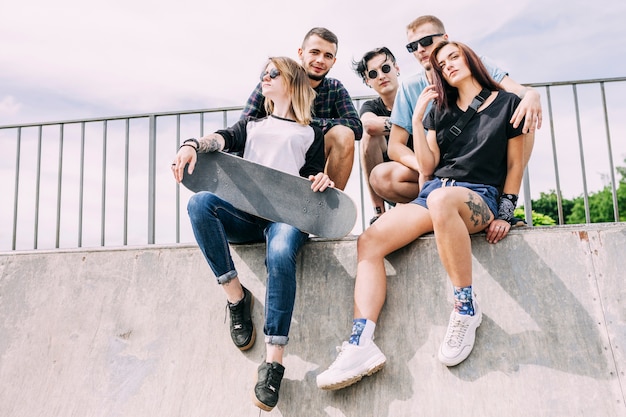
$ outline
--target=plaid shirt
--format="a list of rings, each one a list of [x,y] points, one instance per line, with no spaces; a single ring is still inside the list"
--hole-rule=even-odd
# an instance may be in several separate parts
[[[331,128],[336,125],[344,125],[353,130],[356,140],[360,140],[362,136],[363,130],[359,116],[347,91],[340,81],[330,78],[324,78],[320,84],[315,90],[317,94],[314,103],[314,115],[312,124],[321,128],[324,134]],[[249,117],[260,118],[266,116],[264,105],[264,97],[262,94],[261,83],[259,83],[248,99],[240,117],[242,118]]]

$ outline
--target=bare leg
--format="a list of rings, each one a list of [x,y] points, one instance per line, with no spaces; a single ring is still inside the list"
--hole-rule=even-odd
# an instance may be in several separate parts
[[[344,190],[347,184],[352,169],[354,158],[354,144],[355,138],[354,133],[350,128],[340,125],[336,125],[326,132],[324,137],[325,145],[325,154],[327,159],[325,171],[334,183],[337,189]]]
[[[420,188],[419,173],[398,162],[390,161],[378,165],[373,168],[370,177],[370,182],[372,190],[379,196],[388,201],[392,201],[398,203],[406,203],[412,201],[418,196]]]
[[[227,299],[232,305],[243,299],[244,296],[243,289],[238,277],[236,277],[228,282],[222,285],[222,287],[226,293]]]
[[[384,257],[394,251],[407,245],[420,236],[432,230],[432,224],[428,210],[415,204],[408,204],[399,206],[388,212],[362,234],[359,237],[357,244],[357,275],[355,284],[354,303],[354,318],[366,318],[376,323],[384,303],[386,295],[386,274],[384,266]]]
[[[364,133],[361,140],[362,156],[362,164],[364,168],[365,179],[372,203],[373,207],[380,209],[381,213],[385,211],[384,203],[384,199],[375,193],[370,184],[370,175],[374,167],[384,162],[383,154],[387,149],[387,145],[384,136],[371,136],[366,133]]]
[[[386,297],[386,274],[384,266],[384,256],[408,244],[421,235],[432,230],[432,223],[428,210],[415,204],[399,205],[383,215],[359,237],[357,247],[357,272],[354,297],[354,318],[352,334],[349,341],[343,342],[338,356],[330,367],[316,377],[318,387],[329,390],[335,390],[351,385],[383,368],[387,358],[373,341],[373,333]]]
[[[279,362],[282,366],[283,362],[283,358],[285,347],[285,345],[281,345],[273,344],[266,343],[266,362],[270,363],[275,362]]]
[[[439,255],[443,265],[455,287],[466,287],[472,284],[472,263],[470,234],[484,230],[493,219],[493,215],[481,197],[469,189],[461,187],[445,187],[433,191],[429,196],[427,201],[431,214],[436,240]]]

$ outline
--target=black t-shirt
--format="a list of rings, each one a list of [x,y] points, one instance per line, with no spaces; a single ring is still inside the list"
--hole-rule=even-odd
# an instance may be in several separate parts
[[[380,96],[376,98],[365,102],[364,102],[360,110],[360,116],[367,112],[373,113],[377,116],[390,117],[391,115],[391,111],[387,109]],[[410,134],[406,145],[413,151],[413,138]],[[388,133],[385,137],[388,142],[389,138]]]
[[[437,140],[440,150],[440,161],[434,173],[439,178],[450,178],[460,181],[491,185],[497,187],[503,186],[507,171],[507,150],[508,140],[522,134],[523,121],[515,130],[509,121],[520,101],[516,95],[503,91],[498,91],[496,98],[485,108],[476,113],[463,129],[459,136],[450,141],[445,138],[445,134],[464,112],[455,105],[444,111],[439,111],[433,106],[423,121],[426,129],[437,131]]]

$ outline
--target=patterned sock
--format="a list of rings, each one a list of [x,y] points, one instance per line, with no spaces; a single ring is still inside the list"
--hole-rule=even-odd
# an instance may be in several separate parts
[[[376,327],[376,323],[370,320],[363,318],[353,319],[353,324],[352,333],[349,340],[349,343],[354,345],[361,346],[373,340],[373,335]]]
[[[360,319],[354,319],[353,322],[352,332],[350,337],[349,339],[349,343],[355,345],[359,345],[360,338],[362,334],[366,324],[366,319],[362,318],[358,318]]]
[[[455,311],[462,315],[467,315],[474,316],[474,310],[472,294],[472,287],[471,285],[467,287],[454,287]]]

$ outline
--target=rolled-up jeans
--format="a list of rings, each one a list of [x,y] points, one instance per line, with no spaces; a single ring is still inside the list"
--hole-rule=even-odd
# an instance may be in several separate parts
[[[224,284],[236,277],[237,273],[230,252],[229,243],[248,243],[266,241],[265,263],[267,270],[264,331],[266,343],[286,346],[295,301],[296,287],[296,262],[297,254],[308,238],[307,234],[292,226],[282,223],[271,222],[238,210],[225,200],[210,192],[200,192],[193,195],[188,202],[188,211],[194,235],[198,244],[219,284]]]

